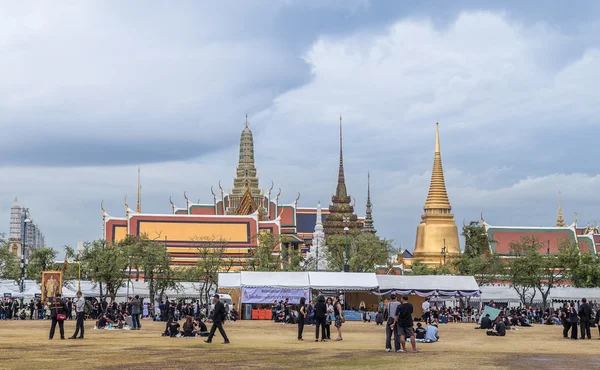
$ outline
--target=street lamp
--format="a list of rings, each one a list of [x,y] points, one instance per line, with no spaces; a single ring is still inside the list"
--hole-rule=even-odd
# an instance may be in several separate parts
[[[32,221],[28,218],[24,219],[23,232],[24,230],[21,252],[21,259],[20,266],[21,270],[20,285],[20,291],[21,295],[20,302],[21,308],[23,305],[23,298],[24,300],[23,294],[25,290],[25,272],[26,262],[27,240],[27,225]]]
[[[548,240],[547,254],[549,257],[550,253],[550,240]]]
[[[446,263],[446,256],[447,252],[445,239],[443,240],[444,244],[444,245],[441,251],[441,253],[443,257],[443,265],[447,264]]]
[[[345,255],[344,272],[349,272],[349,256],[348,237],[348,233],[349,229],[348,226],[344,226],[345,240]],[[343,219],[344,225],[346,225],[350,222],[348,217],[344,217]]]

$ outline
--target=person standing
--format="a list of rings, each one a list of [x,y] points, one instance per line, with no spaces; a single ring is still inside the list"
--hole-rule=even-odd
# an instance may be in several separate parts
[[[68,339],[84,339],[84,328],[85,304],[85,300],[82,296],[82,291],[77,291],[77,297],[75,301],[76,321],[76,329],[74,334]],[[80,330],[82,332],[78,338],[78,335]]]
[[[591,339],[591,322],[590,324],[592,314],[592,310],[591,306],[587,302],[586,298],[582,298],[582,303],[579,307],[578,312],[580,320],[581,339],[585,339],[587,335],[587,339]]]
[[[141,328],[140,319],[141,303],[139,299],[139,295],[135,295],[135,297],[130,301],[131,307],[131,313],[133,324],[133,330],[140,330]]]
[[[578,324],[578,313],[573,302],[570,303],[569,311],[568,315],[571,328],[571,339],[573,340],[577,340],[578,338],[577,334],[578,328],[577,330]]]
[[[342,325],[344,321],[345,323],[345,318],[343,314],[341,302],[339,296],[335,297],[334,307],[335,327],[336,327],[338,332],[338,336],[335,341],[341,341],[343,340],[342,335]]]
[[[427,298],[426,298],[424,302],[422,304],[422,310],[423,312],[422,319],[426,324],[430,324],[431,322],[430,308],[430,304]]]
[[[408,302],[408,296],[404,295],[401,298],[401,304],[397,307],[394,321],[393,325],[398,325],[398,332],[400,333],[401,351],[406,351],[406,339],[409,339],[411,343],[413,352],[419,352],[416,348],[416,340],[413,328],[413,317],[412,319],[413,308],[412,304]]]
[[[561,323],[563,326],[563,335],[564,339],[568,339],[568,337],[569,331],[571,327],[569,319],[569,308],[568,303],[564,303],[563,306],[560,311],[560,317]]]
[[[63,340],[65,339],[64,334],[64,321],[66,318],[65,312],[66,306],[64,301],[61,297],[61,293],[56,293],[52,299],[50,303],[50,315],[52,323],[49,335],[49,339],[52,340],[55,332],[56,325],[58,322],[60,333],[60,339]]]
[[[393,333],[394,341],[394,348],[396,352],[400,352],[401,348],[400,343],[400,338],[398,330],[398,326],[394,324],[395,321],[394,316],[398,306],[400,305],[395,294],[391,294],[391,300],[385,307],[384,312],[384,316],[387,320],[386,325],[386,352],[392,352],[391,339]]]
[[[307,314],[306,309],[306,301],[305,297],[301,297],[300,300],[298,313],[298,340],[301,341],[303,340],[302,336],[304,327],[304,322]]]
[[[218,294],[214,294],[214,300],[215,304],[212,319],[213,323],[208,337],[205,341],[207,343],[211,343],[215,333],[217,328],[225,341],[221,344],[229,344],[230,342],[223,327],[222,322],[226,317],[227,314],[225,310],[225,307],[221,301],[219,300],[220,296]]]
[[[327,307],[324,296],[320,295],[318,298],[314,308],[314,313],[316,332],[315,330],[316,337],[315,342],[319,342],[319,330],[321,327],[321,341],[327,341],[325,324],[326,326],[326,318],[328,314],[327,311]]]

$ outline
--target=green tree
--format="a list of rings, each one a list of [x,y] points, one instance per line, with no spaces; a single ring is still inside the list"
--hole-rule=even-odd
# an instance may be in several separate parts
[[[383,265],[387,264],[393,252],[392,241],[380,238],[375,234],[357,231],[347,235],[333,235],[326,238],[326,247],[327,245],[326,257],[329,269],[336,271],[343,271],[345,263],[345,257],[346,243],[348,243],[349,255],[349,270],[352,272],[374,272],[376,265]]]
[[[467,225],[463,225],[462,234],[465,240],[464,254],[471,256],[479,256],[491,253],[490,252],[490,242],[488,236],[485,231],[484,227],[480,225],[478,221],[472,221]]]
[[[105,288],[106,294],[114,300],[116,296],[118,289],[123,286],[127,278],[126,270],[128,265],[128,257],[127,250],[116,245],[107,244],[105,240],[96,240],[96,241],[85,243],[84,248],[79,257],[87,278],[98,282],[100,286],[100,299],[103,295],[103,287]]]
[[[35,280],[37,283],[41,283],[43,271],[57,270],[60,266],[56,263],[57,251],[52,248],[37,248],[30,250],[28,259],[27,268],[27,278]]]
[[[559,247],[560,252],[558,256],[559,260],[564,272],[563,276],[565,280],[570,280],[574,287],[585,288],[594,288],[600,286],[600,259],[597,257],[589,253],[585,253],[581,254],[577,243],[564,242]]]
[[[4,234],[0,234],[0,278],[7,279],[13,279],[18,282],[20,273],[19,266],[20,262],[17,256],[12,252],[10,244],[5,238]]]
[[[252,237],[256,240],[257,247],[248,249],[249,255],[244,264],[244,269],[250,271],[275,271],[279,269],[279,263],[274,253],[276,245],[280,242],[281,238],[267,231],[262,231]]]
[[[541,244],[539,240],[535,237],[525,236],[519,241],[514,241],[509,244],[510,253],[511,257],[508,263],[508,267],[506,271],[506,277],[511,283],[511,287],[516,291],[520,298],[521,303],[528,306],[532,304],[534,298],[538,287],[542,278],[541,271],[543,264],[543,259],[539,251]]]
[[[452,271],[449,265],[431,266],[426,264],[421,260],[417,259],[412,262],[410,270],[406,270],[406,275],[415,275],[413,276],[422,275],[451,275]]]
[[[200,294],[204,299],[204,303],[208,303],[211,291],[218,289],[218,272],[228,272],[231,268],[233,264],[233,260],[226,257],[227,240],[214,237],[212,238],[195,238],[194,242],[196,243],[198,252],[198,260],[196,265],[186,271],[185,276],[192,281],[198,281],[202,283]]]

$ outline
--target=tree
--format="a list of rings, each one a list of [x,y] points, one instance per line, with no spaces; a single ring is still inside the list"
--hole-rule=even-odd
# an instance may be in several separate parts
[[[412,262],[411,266],[410,271],[407,271],[407,275],[451,275],[452,271],[448,265],[430,266],[424,263],[421,260],[417,259]]]
[[[523,236],[519,242],[514,241],[509,244],[511,258],[508,263],[508,268],[506,271],[506,276],[511,283],[511,287],[516,291],[520,298],[521,303],[527,306],[531,305],[536,294],[537,289],[540,285],[541,277],[541,271],[543,264],[543,260],[539,251],[541,244],[537,238],[528,236]]]
[[[19,261],[16,255],[12,251],[9,242],[4,239],[4,234],[0,234],[0,278],[7,279],[13,279],[18,282],[19,276]]]
[[[326,256],[329,268],[335,271],[343,271],[345,263],[345,257],[346,243],[348,243],[349,255],[349,270],[352,272],[375,272],[375,265],[382,265],[387,263],[393,252],[392,241],[380,238],[375,234],[356,231],[347,235],[334,235],[327,237],[326,242],[327,247]]]
[[[300,250],[296,248],[290,243],[286,243],[280,242],[281,248],[279,257],[280,263],[279,263],[281,271],[300,271],[304,269],[303,260],[304,260]]]
[[[195,266],[187,270],[185,274],[190,280],[202,282],[201,294],[205,299],[203,303],[208,303],[210,293],[213,288],[218,289],[218,274],[221,270],[225,272],[230,270],[234,260],[226,259],[226,253],[227,241],[220,238],[212,237],[214,238],[195,238],[194,241],[197,246],[198,260]]]
[[[102,299],[104,285],[108,296],[114,300],[116,296],[118,289],[123,286],[127,276],[125,272],[128,265],[128,259],[127,250],[116,245],[107,244],[105,240],[97,240],[90,243],[85,243],[84,248],[80,256],[80,260],[88,278],[94,280],[100,284],[100,298]]]
[[[563,275],[565,280],[570,280],[573,286],[583,288],[591,288],[600,286],[600,260],[592,254],[586,253],[581,254],[577,243],[564,242],[559,247],[560,252],[558,256],[559,262],[563,269]]]
[[[45,271],[55,270],[60,267],[56,264],[57,251],[51,248],[37,248],[35,249],[31,249],[29,254],[27,268],[27,277],[30,279],[34,279],[37,283],[41,283],[42,279],[42,272]]]
[[[262,231],[252,237],[256,240],[257,247],[248,249],[249,256],[246,260],[244,267],[245,270],[254,271],[275,271],[279,269],[279,264],[274,253],[276,245],[280,242],[281,238],[267,231]]]
[[[492,283],[495,279],[504,274],[505,265],[500,256],[496,253],[492,253],[489,247],[489,239],[483,227],[476,221],[472,221],[467,225],[463,225],[463,229],[462,234],[465,239],[465,245],[464,252],[460,255],[453,258],[449,263],[456,274],[470,276],[474,276],[479,286]]]

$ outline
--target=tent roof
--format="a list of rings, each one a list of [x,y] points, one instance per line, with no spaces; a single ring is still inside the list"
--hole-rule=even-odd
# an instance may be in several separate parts
[[[600,288],[586,288],[564,287],[555,287],[550,290],[548,300],[575,300],[577,301],[584,297],[589,300],[600,300]],[[483,286],[480,288],[482,292],[482,300],[487,301],[491,300],[498,301],[503,301],[518,302],[521,300],[515,290],[508,285],[495,285],[493,286]],[[541,302],[541,296],[538,292],[534,298],[534,302]]]
[[[292,288],[309,288],[310,284],[307,272],[260,272],[244,271],[240,273],[240,285],[248,287],[269,287]]]
[[[314,289],[329,290],[368,290],[377,289],[378,283],[375,273],[359,273],[337,272],[308,272],[310,283],[310,287]]]
[[[219,273],[218,276],[218,284],[219,288],[238,288],[238,290],[241,286],[241,273]]]
[[[451,291],[478,291],[479,287],[473,276],[430,275],[417,276],[395,275],[376,275],[380,290],[411,290],[428,291],[432,290]]]

